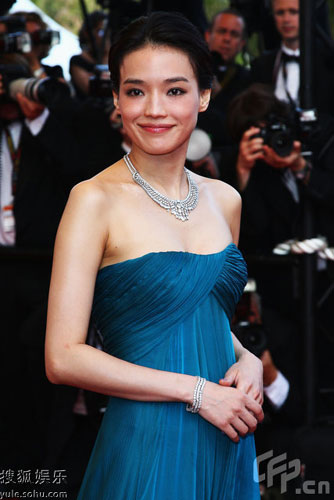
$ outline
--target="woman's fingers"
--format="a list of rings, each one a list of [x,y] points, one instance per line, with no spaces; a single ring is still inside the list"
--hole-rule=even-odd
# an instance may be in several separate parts
[[[227,434],[229,438],[238,443],[239,436],[244,436],[251,432],[255,431],[257,424],[263,420],[263,412],[260,404],[253,399],[251,395],[248,395],[238,389],[221,384],[225,379],[220,379],[220,385],[208,382],[203,393],[202,406],[200,412],[201,416]]]
[[[232,425],[238,434],[238,435],[243,437],[247,435],[249,432],[253,432],[254,431],[250,431],[250,429],[248,425],[246,425],[244,421],[239,417],[238,417],[233,420]]]
[[[256,430],[257,425],[257,421],[254,416],[252,416],[249,412],[245,411],[240,417],[235,417],[231,422],[227,423],[222,426],[222,430],[229,438],[235,442],[239,442],[239,437],[245,437],[247,434],[252,433]]]
[[[240,417],[244,423],[247,427],[249,432],[253,433],[256,430],[258,422],[254,415],[249,412],[250,411],[245,410],[240,416]]]
[[[263,420],[264,416],[264,414],[261,405],[252,398],[248,397],[245,405],[248,410],[254,415],[258,422],[260,422]]]
[[[226,434],[231,440],[237,443],[239,442],[240,438],[238,433],[235,429],[231,424],[226,424],[223,429],[222,432]]]

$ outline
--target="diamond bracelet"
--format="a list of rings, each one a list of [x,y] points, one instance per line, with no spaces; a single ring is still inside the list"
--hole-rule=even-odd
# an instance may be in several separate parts
[[[193,413],[198,413],[201,407],[203,390],[206,383],[206,379],[199,376],[197,376],[197,382],[195,386],[192,405],[188,403],[186,407],[186,411]]]

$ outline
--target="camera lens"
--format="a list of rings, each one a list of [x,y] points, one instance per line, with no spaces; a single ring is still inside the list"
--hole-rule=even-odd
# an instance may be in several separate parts
[[[279,156],[283,157],[287,156],[292,152],[293,148],[293,139],[288,131],[278,131],[271,134],[270,139],[268,144]]]

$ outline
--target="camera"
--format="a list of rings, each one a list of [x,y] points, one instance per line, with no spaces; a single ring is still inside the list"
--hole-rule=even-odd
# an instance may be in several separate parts
[[[232,330],[235,335],[245,348],[255,355],[255,356],[260,357],[267,348],[267,336],[265,330],[261,324],[255,323],[251,323],[247,321],[241,321],[235,325],[233,325]]]
[[[8,97],[15,99],[18,92],[22,93],[25,97],[48,106],[56,102],[60,99],[64,99],[71,95],[70,87],[65,83],[56,78],[48,77],[42,79],[32,78],[29,68],[23,65],[17,64],[0,64],[0,74],[2,75],[6,91],[4,98]]]
[[[28,33],[24,32],[17,32],[15,33],[9,33],[0,35],[0,54],[19,53],[27,53],[31,51],[32,46],[30,37]]]
[[[18,78],[10,82],[8,86],[9,88],[9,95],[13,100],[19,92],[29,99],[40,103],[49,106],[58,101],[70,97],[71,91],[67,84],[52,77],[47,77],[42,79],[34,78]],[[0,72],[1,74],[1,67]]]
[[[10,90],[10,86],[12,82],[18,79],[29,78],[31,75],[29,67],[22,64],[0,64],[0,73],[3,78],[3,82],[6,90],[6,94],[9,94]]]
[[[1,16],[0,19],[0,23],[6,25],[6,33],[0,34],[0,54],[22,53],[26,53],[31,51],[32,45],[30,35],[26,32],[25,27],[25,21],[23,17]]]
[[[51,48],[56,45],[60,43],[60,32],[49,29],[40,29],[30,33],[30,37],[33,45],[38,45],[42,44],[50,46]]]
[[[108,98],[112,99],[113,97],[109,69],[107,65],[96,65],[94,69],[95,75],[89,78],[89,96],[93,97],[102,98]]]
[[[270,147],[281,157],[285,157],[290,155],[293,149],[294,139],[295,134],[293,128],[281,119],[274,115],[270,115],[266,120],[266,126],[259,126],[260,132],[251,137],[261,137],[266,145]]]

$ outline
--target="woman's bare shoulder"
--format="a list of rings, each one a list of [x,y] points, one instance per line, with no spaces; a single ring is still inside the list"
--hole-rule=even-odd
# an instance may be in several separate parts
[[[209,195],[213,196],[219,201],[224,204],[230,204],[233,206],[241,206],[241,196],[235,188],[221,180],[208,178],[197,175],[195,177],[196,181],[201,188],[209,193]]]
[[[101,205],[113,199],[111,195],[115,195],[119,192],[119,188],[122,183],[125,182],[125,177],[123,174],[124,169],[122,169],[121,160],[103,170],[94,176],[75,185],[71,190],[69,200],[79,204],[90,205]]]

